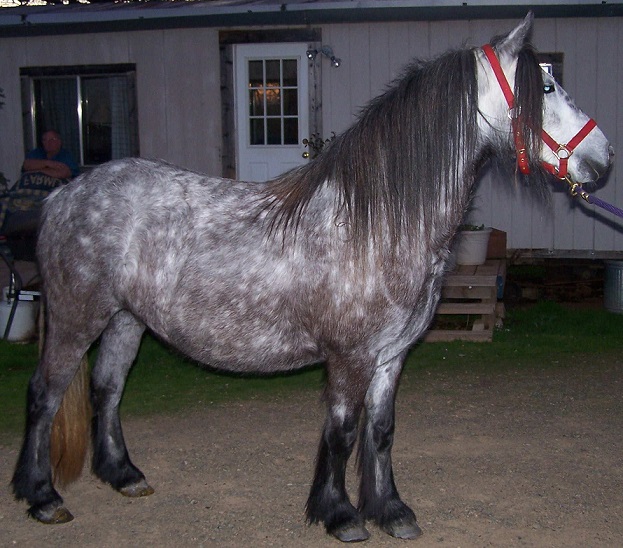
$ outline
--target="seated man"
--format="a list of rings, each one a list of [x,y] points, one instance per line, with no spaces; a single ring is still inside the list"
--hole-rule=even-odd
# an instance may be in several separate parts
[[[42,146],[34,149],[27,154],[22,167],[22,172],[39,172],[58,179],[69,179],[79,175],[79,169],[70,152],[62,147],[62,142],[60,134],[55,130],[48,130],[43,133],[41,141]]]
[[[39,220],[42,200],[46,197],[57,187],[67,183],[69,179],[79,174],[79,169],[71,154],[66,149],[62,148],[62,143],[59,133],[54,130],[48,130],[42,136],[42,146],[31,151],[27,154],[23,164],[21,177],[12,188],[0,188],[0,234],[6,235],[10,241],[15,238],[28,240],[26,247],[31,247],[34,251],[34,246],[30,240],[34,241]]]

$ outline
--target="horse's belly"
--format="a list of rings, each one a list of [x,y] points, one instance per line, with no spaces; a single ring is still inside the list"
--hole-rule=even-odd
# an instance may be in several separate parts
[[[210,318],[214,322],[200,321],[193,325],[187,322],[175,326],[169,325],[162,335],[165,340],[182,352],[200,363],[224,370],[238,372],[255,372],[260,373],[295,370],[315,362],[323,361],[323,357],[317,345],[311,336],[292,326],[275,324],[264,324],[255,320],[241,320],[230,325],[215,325],[214,318]]]

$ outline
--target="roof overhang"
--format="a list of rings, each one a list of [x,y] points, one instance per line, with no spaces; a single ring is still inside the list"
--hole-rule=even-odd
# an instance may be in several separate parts
[[[155,1],[145,2],[80,4],[0,8],[0,37],[45,35],[180,28],[214,27],[225,28],[255,26],[302,26],[335,23],[350,23],[384,21],[453,20],[522,18],[530,9],[537,17],[610,17],[623,15],[623,3],[598,0],[579,1],[543,0],[537,3],[521,1],[468,1],[446,0],[429,1],[403,0],[316,1],[312,0],[227,0],[183,2],[161,2]]]

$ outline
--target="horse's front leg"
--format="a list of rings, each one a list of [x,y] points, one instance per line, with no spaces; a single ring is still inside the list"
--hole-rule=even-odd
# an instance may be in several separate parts
[[[394,408],[395,396],[404,355],[378,367],[365,398],[365,422],[362,429],[359,450],[359,463],[361,478],[360,488],[359,509],[364,518],[374,520],[382,530],[395,537],[407,539],[417,538],[423,533],[417,524],[415,514],[400,498],[394,481],[391,457],[395,425]]]
[[[327,365],[327,385],[326,392],[328,408],[327,415],[317,457],[315,475],[306,507],[307,519],[309,523],[323,522],[328,533],[345,542],[361,541],[369,538],[369,534],[359,513],[349,500],[345,483],[346,466],[356,441],[358,421],[368,381],[349,374],[349,368],[342,362],[329,361]]]

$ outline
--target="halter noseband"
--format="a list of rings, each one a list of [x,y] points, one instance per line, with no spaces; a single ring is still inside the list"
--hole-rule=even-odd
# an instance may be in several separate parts
[[[511,120],[519,170],[524,174],[530,174],[529,160],[521,132],[520,113],[516,111],[514,94],[503,72],[498,59],[491,45],[487,44],[481,48],[489,61],[509,107],[509,116]],[[559,163],[558,167],[546,162],[541,162],[544,169],[561,179],[566,179],[568,172],[568,161],[575,149],[597,124],[593,119],[589,119],[576,135],[566,144],[561,144],[554,140],[545,130],[541,129],[541,138],[549,147],[557,158]]]

